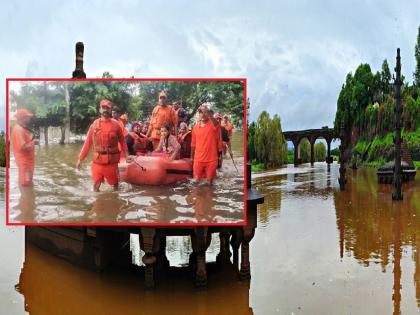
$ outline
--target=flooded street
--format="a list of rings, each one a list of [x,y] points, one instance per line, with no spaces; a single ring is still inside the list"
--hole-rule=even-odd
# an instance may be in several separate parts
[[[77,223],[86,222],[120,222],[135,223],[140,222],[183,223],[206,222],[222,222],[237,223],[243,221],[244,196],[243,191],[244,184],[243,175],[243,132],[239,131],[234,134],[232,145],[235,162],[239,172],[235,168],[229,155],[227,156],[217,179],[212,187],[198,187],[189,180],[168,186],[136,186],[124,182],[120,184],[120,191],[114,193],[110,185],[102,185],[100,193],[93,193],[92,186],[90,166],[91,160],[90,156],[85,160],[81,171],[76,171],[75,166],[82,144],[78,143],[63,145],[53,144],[46,146],[42,145],[36,149],[36,162],[34,178],[34,187],[21,192],[17,184],[17,169],[13,159],[11,163],[10,178],[10,222],[73,222]]]
[[[258,226],[250,246],[250,254],[252,278],[250,283],[238,281],[237,272],[232,264],[219,265],[215,263],[208,264],[208,290],[195,291],[190,269],[185,268],[192,247],[188,237],[168,237],[166,252],[172,268],[158,280],[158,287],[153,291],[143,291],[143,268],[108,269],[99,274],[76,267],[33,246],[24,242],[23,228],[1,228],[0,244],[3,256],[0,260],[0,301],[6,314],[250,314],[420,314],[420,175],[412,182],[403,186],[404,200],[400,203],[391,202],[392,185],[377,185],[375,169],[348,170],[348,184],[346,192],[339,192],[338,181],[338,164],[329,167],[324,163],[317,163],[312,168],[307,164],[295,168],[291,166],[254,175],[254,186],[265,195],[265,203],[259,206]],[[215,233],[207,254],[207,261],[214,262],[218,251],[218,238]],[[132,236],[133,261],[138,263],[141,254]]]

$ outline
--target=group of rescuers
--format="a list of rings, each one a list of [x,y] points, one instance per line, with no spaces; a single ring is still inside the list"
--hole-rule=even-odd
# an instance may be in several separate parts
[[[125,158],[127,162],[131,162],[134,156],[144,155],[159,156],[169,159],[192,158],[193,176],[196,181],[202,180],[211,185],[216,175],[216,169],[221,167],[223,155],[230,149],[233,127],[227,115],[215,114],[204,104],[198,108],[198,119],[190,132],[186,122],[187,116],[184,109],[175,101],[172,106],[167,104],[167,94],[162,91],[159,95],[159,103],[154,108],[149,121],[128,123],[128,118],[126,114],[121,115],[120,110],[107,99],[102,99],[99,104],[101,117],[95,120],[90,127],[76,165],[76,169],[81,169],[82,162],[93,146],[91,170],[94,191],[98,191],[101,184],[105,180],[117,191],[119,182],[118,169],[118,163]],[[21,108],[16,112],[15,117],[17,124],[12,128],[11,143],[19,173],[19,186],[32,186],[35,160],[34,146],[40,142],[31,135],[29,127],[33,114],[25,109]]]

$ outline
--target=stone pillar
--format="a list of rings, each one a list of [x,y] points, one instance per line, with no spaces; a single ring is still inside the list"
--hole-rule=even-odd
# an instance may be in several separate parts
[[[211,239],[210,235],[208,232],[208,227],[204,226],[199,226],[194,228],[194,232],[191,236],[191,240],[194,256],[196,260],[195,277],[195,286],[198,288],[203,288],[207,286],[206,260],[206,251],[210,243]]]
[[[311,165],[314,165],[314,148],[315,140],[311,139],[310,140],[310,161]]]
[[[236,269],[238,269],[239,259],[238,251],[240,246],[241,239],[238,231],[233,231],[231,234],[231,238],[230,243],[232,248],[233,256],[233,265],[234,265]]]
[[[401,116],[402,112],[401,101],[401,84],[402,86],[401,77],[401,73],[400,50],[398,47],[397,51],[396,64],[396,77],[394,85],[395,85],[395,110],[394,108],[395,115],[395,127],[396,133],[394,138],[395,148],[394,180],[393,180],[395,189],[392,195],[392,200],[403,200],[403,195],[401,191],[402,181],[401,156],[401,141],[402,143],[401,134]]]
[[[233,255],[230,251],[229,241],[230,239],[230,232],[228,231],[222,231],[219,233],[220,243],[220,251],[215,260],[219,263],[230,262],[230,257]]]
[[[83,68],[83,64],[84,60],[83,61],[84,55],[84,44],[81,42],[77,42],[76,45],[75,50],[76,48],[76,64],[74,72],[73,70],[72,78],[86,78],[86,75]]]
[[[340,190],[343,191],[345,190],[345,186],[347,181],[346,178],[346,169],[345,165],[346,161],[345,153],[347,141],[346,142],[346,137],[344,125],[344,121],[341,121],[340,132],[340,142],[341,140],[340,149],[340,166],[339,170],[340,176],[338,180],[340,185]]]
[[[294,149],[294,164],[295,166],[299,165],[300,152],[299,147],[299,141],[293,141]]]
[[[241,249],[241,263],[239,275],[241,280],[249,280],[251,277],[250,263],[249,254],[249,244],[253,237],[255,232],[255,228],[251,226],[247,226],[243,228],[242,236]]]
[[[157,236],[156,229],[151,227],[142,227],[140,230],[140,245],[141,249],[146,253],[142,258],[142,260],[145,265],[145,280],[144,284],[146,289],[150,289],[155,287],[155,264],[157,259],[156,256],[159,250],[159,237]]]
[[[326,160],[327,164],[331,164],[333,161],[333,159],[331,157],[331,143],[332,139],[327,139],[327,156]]]

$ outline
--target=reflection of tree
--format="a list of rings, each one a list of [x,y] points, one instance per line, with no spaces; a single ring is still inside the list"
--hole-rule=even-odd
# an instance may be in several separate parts
[[[262,177],[256,180],[253,185],[264,197],[264,203],[258,205],[258,211],[259,219],[260,223],[264,224],[268,222],[269,218],[274,214],[280,212],[281,200],[281,193],[280,186],[286,175],[279,175],[277,176]]]
[[[407,183],[404,187],[404,201],[396,203],[391,201],[391,189],[386,185],[377,185],[375,170],[360,169],[354,175],[354,180],[350,181],[348,189],[344,192],[334,192],[334,200],[336,209],[337,221],[340,237],[340,253],[343,257],[344,251],[351,254],[363,265],[368,267],[371,262],[380,263],[384,273],[389,262],[389,254],[393,251],[394,277],[394,307],[399,308],[401,272],[400,265],[402,246],[410,246],[416,250],[413,256],[416,267],[416,271],[414,275],[414,280],[416,287],[416,295],[420,307],[420,263],[419,259],[420,239],[420,209],[413,206],[411,200],[419,193],[415,182]]]

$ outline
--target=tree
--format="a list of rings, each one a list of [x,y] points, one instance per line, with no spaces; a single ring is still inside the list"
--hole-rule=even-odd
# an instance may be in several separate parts
[[[387,59],[385,59],[382,64],[381,79],[382,86],[382,90],[384,93],[388,93],[390,92],[391,80],[391,75]]]
[[[300,156],[302,163],[306,163],[310,162],[310,152],[311,148],[310,147],[310,143],[308,139],[306,138],[305,138],[301,140],[299,145],[300,149]]]
[[[314,157],[315,161],[320,162],[322,162],[326,160],[326,148],[324,143],[320,142],[321,143],[316,143],[314,146]]]
[[[281,165],[287,162],[287,145],[281,129],[281,124],[280,117],[276,114],[271,120],[269,114],[264,110],[260,115],[255,126],[254,145],[256,161],[264,164],[265,167],[270,166],[272,167]]]
[[[4,131],[1,131],[0,134],[0,167],[5,167],[6,165],[6,151],[5,153],[6,146],[5,139],[5,135]]]
[[[414,85],[418,87],[420,87],[420,27],[419,25],[418,30],[417,41],[415,46],[415,50],[416,68],[414,74]]]
[[[248,126],[247,131],[247,159],[248,161],[252,161],[256,158],[255,149],[255,142],[254,140],[255,136],[255,132],[256,126],[255,122],[253,122]]]

